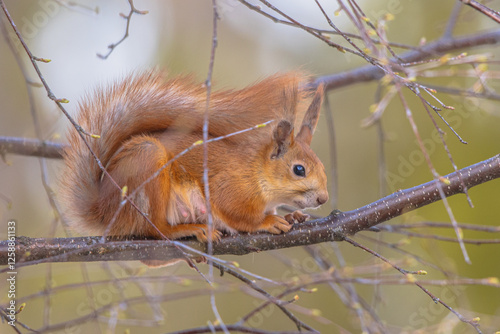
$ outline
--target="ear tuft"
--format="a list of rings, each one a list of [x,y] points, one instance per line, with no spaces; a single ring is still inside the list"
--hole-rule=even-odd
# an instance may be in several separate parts
[[[286,153],[290,145],[293,138],[293,126],[289,121],[285,120],[281,120],[274,129],[273,134],[273,142],[274,146],[271,155],[271,159],[280,158]]]

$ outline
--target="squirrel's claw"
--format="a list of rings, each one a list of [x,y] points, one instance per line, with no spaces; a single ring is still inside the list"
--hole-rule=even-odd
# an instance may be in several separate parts
[[[284,218],[277,215],[267,215],[264,220],[259,230],[267,231],[268,232],[274,234],[280,234],[283,232],[287,232],[291,229],[292,225]]]
[[[209,233],[208,228],[200,228],[198,232],[195,233],[195,236],[199,242],[206,243],[208,242],[208,237]],[[212,242],[216,242],[220,241],[222,237],[222,233],[216,229],[212,229],[212,231],[211,236]]]
[[[291,224],[298,223],[302,223],[306,221],[306,220],[310,218],[310,215],[304,213],[299,210],[297,210],[293,212],[284,216],[285,220]]]

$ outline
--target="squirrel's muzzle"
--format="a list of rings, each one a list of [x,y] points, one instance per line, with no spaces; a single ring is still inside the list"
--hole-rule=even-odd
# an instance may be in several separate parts
[[[327,192],[323,193],[321,193],[317,198],[317,200],[318,206],[323,204],[327,202],[329,198],[329,197]]]

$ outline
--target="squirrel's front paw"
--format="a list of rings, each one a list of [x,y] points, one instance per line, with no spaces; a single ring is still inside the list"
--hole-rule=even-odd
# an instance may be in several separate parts
[[[310,215],[304,213],[299,210],[298,210],[291,213],[284,216],[284,217],[288,222],[292,224],[297,223],[302,223],[306,221],[306,220],[310,218]]]
[[[280,216],[276,215],[267,215],[261,225],[259,229],[260,230],[266,231],[273,234],[280,234],[283,232],[287,232],[291,229],[292,225],[284,218]]]

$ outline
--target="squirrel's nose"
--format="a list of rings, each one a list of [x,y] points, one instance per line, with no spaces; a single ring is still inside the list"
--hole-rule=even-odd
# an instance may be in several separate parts
[[[317,197],[317,201],[318,205],[321,205],[328,201],[329,195],[328,197],[328,193],[324,192],[326,193],[322,193]]]

